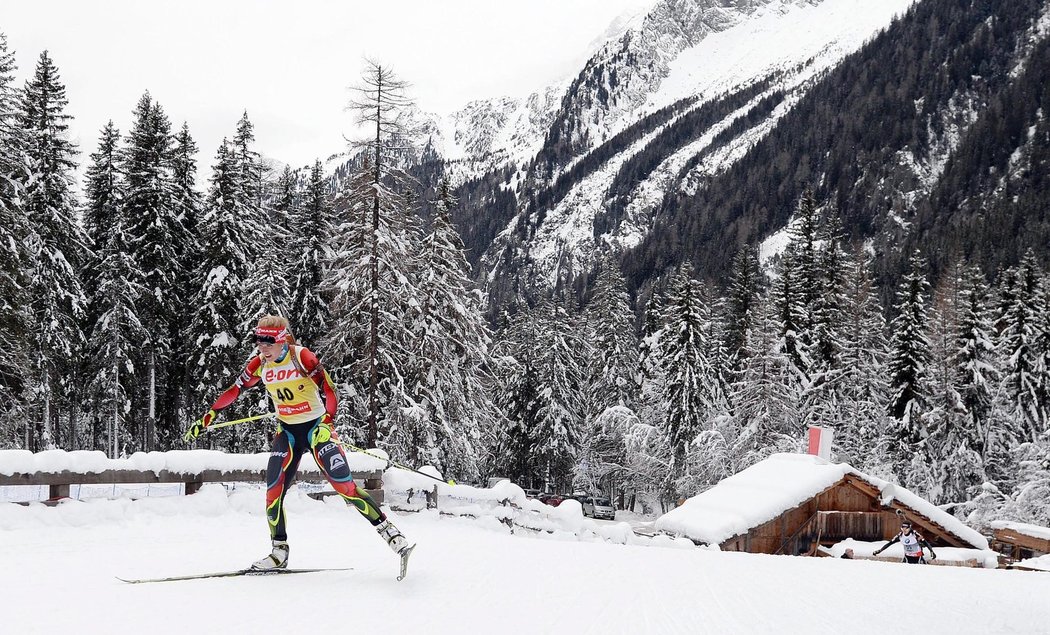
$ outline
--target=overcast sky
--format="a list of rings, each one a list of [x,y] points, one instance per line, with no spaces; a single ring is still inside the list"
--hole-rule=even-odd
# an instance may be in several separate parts
[[[366,55],[389,66],[412,85],[411,93],[424,111],[449,112],[474,99],[506,95],[521,96],[579,70],[591,45],[620,14],[636,12],[649,0],[385,0],[381,2],[343,1],[195,0],[20,1],[0,0],[0,26],[17,58],[19,79],[30,77],[41,51],[48,49],[67,88],[72,135],[84,156],[96,150],[99,131],[109,118],[126,134],[135,104],[146,89],[163,106],[176,129],[186,120],[201,150],[198,167],[206,177],[221,138],[231,135],[244,110],[255,125],[258,150],[267,156],[301,166],[345,149],[342,135],[352,130],[352,115],[345,111],[350,86],[360,77]]]

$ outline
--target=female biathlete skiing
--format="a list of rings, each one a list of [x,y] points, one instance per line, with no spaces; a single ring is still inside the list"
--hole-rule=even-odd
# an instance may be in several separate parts
[[[402,577],[409,547],[406,539],[390,521],[367,492],[356,487],[343,450],[338,444],[333,426],[337,399],[332,380],[315,354],[304,347],[296,346],[286,317],[264,316],[259,321],[253,337],[260,355],[253,357],[239,377],[186,432],[185,440],[195,439],[211,425],[217,413],[232,404],[242,391],[262,381],[277,410],[278,425],[267,467],[266,513],[272,542],[272,553],[251,565],[255,571],[287,568],[289,554],[283,505],[285,494],[292,484],[301,458],[307,452],[311,452],[317,464],[337,492],[372,524],[394,552],[402,557]]]

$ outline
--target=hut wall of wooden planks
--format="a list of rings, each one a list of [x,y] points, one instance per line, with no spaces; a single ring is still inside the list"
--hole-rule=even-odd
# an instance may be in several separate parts
[[[887,508],[881,504],[878,490],[863,480],[847,475],[835,484],[793,508],[786,510],[774,519],[752,528],[745,534],[736,535],[721,543],[720,548],[724,551],[793,555],[814,554],[818,546],[829,546],[848,538],[863,541],[889,540],[899,531],[900,513],[908,518],[923,535],[935,545],[966,547],[970,545],[912,509],[895,500]]]
[[[1017,528],[1008,526],[994,529],[991,547],[1015,561],[1023,560],[1050,554],[1050,539],[1032,535]]]

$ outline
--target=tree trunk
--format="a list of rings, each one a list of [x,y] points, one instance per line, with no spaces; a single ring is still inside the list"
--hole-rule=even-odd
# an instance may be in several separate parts
[[[118,447],[119,415],[120,401],[116,398],[119,394],[120,371],[119,367],[120,363],[118,359],[114,365],[113,403],[113,418],[111,423],[109,432],[110,458],[114,459],[118,458]]]
[[[369,382],[369,418],[367,434],[367,443],[369,448],[376,447],[378,434],[377,426],[378,418],[378,338],[379,311],[378,240],[380,203],[378,190],[381,174],[380,153],[381,133],[382,75],[381,72],[376,102],[376,133],[375,160],[373,180],[373,197],[371,251],[370,271],[371,275],[370,288],[371,295],[370,306]]]
[[[145,434],[143,450],[148,452],[155,449],[156,418],[156,362],[155,351],[150,351],[150,364],[149,411]]]

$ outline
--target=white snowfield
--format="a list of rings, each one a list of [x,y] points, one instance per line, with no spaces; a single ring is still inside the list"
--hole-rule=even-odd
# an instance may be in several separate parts
[[[242,568],[269,551],[262,489],[227,491],[215,483],[193,495],[131,500],[70,501],[57,506],[0,504],[0,538],[5,549],[0,581],[3,633],[176,633],[180,634],[328,632],[375,633],[803,633],[807,635],[854,633],[1050,633],[1050,574],[717,552],[705,549],[612,544],[592,535],[583,541],[570,532],[511,531],[489,514],[475,520],[440,516],[433,510],[392,517],[417,546],[406,581],[396,583],[397,561],[367,523],[339,500],[315,501],[293,489],[286,504],[293,567],[354,567],[349,571],[257,578],[230,578],[136,585],[123,584],[114,577],[154,577]]]

